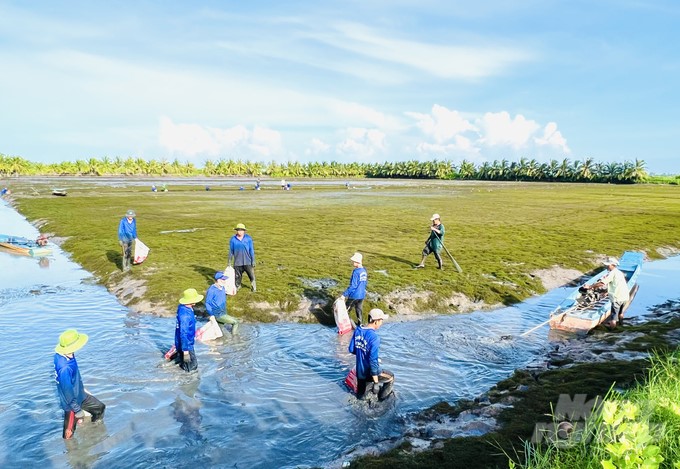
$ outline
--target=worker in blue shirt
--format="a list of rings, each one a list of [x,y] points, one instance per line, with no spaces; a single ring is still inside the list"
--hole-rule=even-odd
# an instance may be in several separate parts
[[[196,330],[196,322],[193,307],[204,298],[203,295],[198,294],[195,289],[189,288],[184,291],[182,296],[179,301],[177,312],[175,335],[175,345],[177,353],[176,361],[184,371],[190,372],[197,369],[197,359],[194,350],[194,345]]]
[[[64,411],[63,439],[71,439],[76,429],[77,423],[82,423],[86,411],[91,415],[91,421],[95,422],[103,417],[106,406],[96,398],[86,391],[83,384],[75,356],[75,352],[84,346],[87,342],[89,337],[85,334],[80,334],[74,329],[68,329],[60,335],[58,344],[55,348],[54,363],[56,384],[61,406]]]
[[[205,297],[205,304],[206,310],[209,315],[209,320],[224,324],[228,324],[232,325],[231,333],[236,334],[239,326],[240,320],[227,314],[227,305],[226,282],[229,277],[223,271],[219,271],[214,275],[215,283],[208,288]]]
[[[248,275],[251,285],[251,291],[256,292],[256,282],[254,270],[255,260],[253,241],[250,235],[246,234],[247,229],[244,224],[240,223],[233,229],[237,232],[231,239],[229,248],[228,265],[233,265],[235,273],[235,285],[238,290],[241,286],[243,271]]]
[[[394,380],[394,376],[391,372],[381,369],[379,358],[380,338],[376,332],[388,317],[381,309],[372,309],[368,316],[368,324],[364,326],[359,325],[355,330],[349,345],[349,352],[356,355],[357,394],[357,398],[361,398],[365,395],[367,390],[378,395],[379,400],[384,400],[391,394]]]
[[[134,241],[137,237],[136,216],[135,212],[132,210],[128,210],[125,215],[120,221],[118,231],[119,244],[122,246],[122,265],[123,271],[128,271],[132,263],[132,258],[133,254],[132,250]]]
[[[354,269],[351,276],[349,285],[340,298],[345,301],[348,313],[354,308],[357,318],[357,325],[361,325],[363,316],[363,302],[366,293],[367,277],[367,272],[362,263],[363,255],[357,252],[349,259],[353,262]]]

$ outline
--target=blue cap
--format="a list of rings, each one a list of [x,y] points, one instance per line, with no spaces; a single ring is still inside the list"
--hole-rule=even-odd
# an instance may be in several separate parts
[[[216,280],[223,279],[228,279],[228,276],[222,271],[217,271],[214,277]]]

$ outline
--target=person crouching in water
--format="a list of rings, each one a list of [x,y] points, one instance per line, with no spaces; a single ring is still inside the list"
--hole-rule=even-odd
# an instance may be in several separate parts
[[[60,335],[58,344],[55,348],[54,363],[56,383],[61,406],[64,411],[63,439],[71,439],[76,429],[77,423],[81,423],[85,415],[85,411],[91,414],[91,421],[95,422],[103,417],[105,410],[105,405],[85,390],[74,353],[87,343],[89,337],[85,334],[80,334],[74,329],[68,329]]]
[[[394,375],[389,371],[381,369],[379,359],[380,338],[376,332],[388,317],[381,309],[372,309],[368,316],[369,323],[364,326],[359,325],[354,332],[349,345],[349,352],[356,355],[357,398],[361,399],[369,390],[372,394],[377,394],[380,401],[389,397],[393,390]]]
[[[198,294],[195,289],[189,288],[184,291],[182,296],[179,301],[179,305],[177,311],[177,316],[175,334],[175,345],[177,352],[177,356],[176,360],[182,369],[189,372],[197,369],[197,361],[194,349],[194,345],[196,330],[196,324],[193,306],[203,299],[203,295]]]
[[[215,321],[222,324],[232,324],[231,334],[236,334],[239,326],[240,320],[227,314],[227,303],[226,282],[229,277],[223,271],[219,271],[214,275],[215,283],[208,288],[205,298],[205,305],[210,321]]]
[[[354,269],[351,276],[349,285],[341,297],[345,302],[348,313],[354,307],[357,318],[357,325],[361,325],[363,318],[363,302],[366,293],[367,279],[367,272],[362,264],[363,256],[357,251],[350,259],[353,263]]]

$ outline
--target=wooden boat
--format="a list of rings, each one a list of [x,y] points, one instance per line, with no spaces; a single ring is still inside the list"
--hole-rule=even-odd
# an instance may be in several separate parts
[[[52,249],[40,245],[36,242],[22,237],[18,237],[0,234],[0,246],[15,253],[36,257],[46,256],[52,253]]]
[[[591,289],[587,290],[578,287],[550,314],[550,328],[572,332],[581,332],[586,333],[606,320],[610,315],[611,303],[606,289],[597,291]],[[637,282],[641,269],[644,257],[642,253],[630,251],[626,251],[621,258],[617,267],[625,275],[630,294],[630,299],[623,309],[624,313],[637,293],[639,286]],[[610,272],[606,268],[587,281],[585,285],[593,285]]]
[[[67,192],[66,189],[59,189],[56,188],[52,189],[52,195],[59,196],[67,196]]]

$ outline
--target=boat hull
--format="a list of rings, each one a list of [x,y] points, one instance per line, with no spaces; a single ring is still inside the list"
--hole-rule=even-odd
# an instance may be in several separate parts
[[[551,313],[550,328],[564,331],[586,333],[606,321],[611,313],[611,302],[605,292],[587,303],[585,294],[576,289]],[[642,253],[626,251],[621,258],[619,268],[625,275],[630,294],[630,299],[623,309],[621,316],[623,315],[633,300],[639,288],[637,283],[644,257]],[[608,273],[606,269],[587,281],[586,285],[593,285]]]

